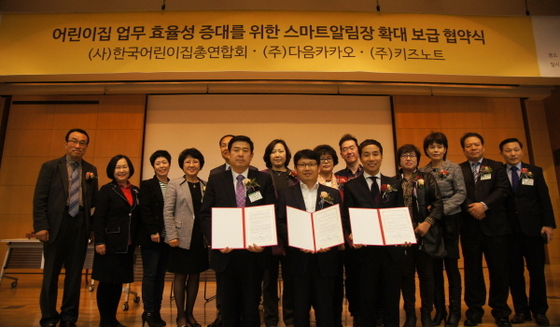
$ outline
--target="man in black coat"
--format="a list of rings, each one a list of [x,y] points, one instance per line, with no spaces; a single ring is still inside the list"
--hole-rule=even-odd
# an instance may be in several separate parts
[[[550,323],[546,315],[548,308],[545,275],[545,255],[544,244],[552,240],[553,230],[556,226],[549,191],[543,175],[542,168],[522,162],[523,152],[523,145],[517,138],[510,138],[500,142],[500,151],[506,163],[505,167],[511,185],[509,195],[506,202],[507,206],[508,217],[513,229],[509,246],[510,271],[510,291],[512,295],[515,314],[511,322],[515,324],[531,320],[531,312],[535,318],[538,325],[547,327]],[[529,300],[527,296],[524,273],[524,263],[529,271],[530,283]]]
[[[503,164],[496,161],[484,158],[485,151],[483,137],[477,133],[466,133],[461,139],[461,145],[468,160],[460,164],[464,177],[467,193],[467,197],[463,205],[464,218],[461,233],[461,243],[464,257],[465,277],[465,293],[464,298],[467,306],[465,326],[476,326],[481,323],[484,312],[483,307],[486,301],[486,288],[483,271],[482,261],[483,255],[487,263],[490,282],[490,291],[488,303],[492,310],[492,314],[498,327],[507,327],[511,326],[509,319],[511,310],[507,303],[508,295],[508,262],[507,258],[508,250],[508,236],[512,231],[506,214],[505,201],[508,191],[509,185]]]
[[[212,251],[210,262],[210,267],[216,271],[218,292],[217,296],[221,304],[220,310],[223,326],[250,327],[260,327],[259,304],[260,300],[262,279],[270,254],[270,250],[252,244],[247,249],[234,250],[230,248]],[[201,220],[203,232],[208,241],[212,244],[212,207],[241,207],[274,204],[276,200],[272,179],[269,174],[249,169],[250,163],[253,157],[253,142],[246,136],[241,135],[231,139],[228,145],[229,159],[231,169],[211,175],[208,182],[201,211]],[[245,189],[244,203],[238,203],[236,196],[236,188],[242,187],[245,179],[256,185]]]
[[[42,166],[37,180],[33,202],[33,209],[34,229],[36,238],[44,243],[44,262],[43,279],[40,296],[40,302],[41,314],[40,325],[44,327],[54,327],[61,320],[61,326],[68,327],[74,326],[78,318],[81,283],[81,276],[86,254],[91,224],[91,210],[95,205],[95,199],[98,191],[97,168],[82,159],[89,145],[89,137],[86,131],[79,129],[72,129],[66,133],[65,142],[66,155],[61,158],[45,162]],[[58,290],[58,280],[63,264],[65,269],[64,293],[60,313],[56,309]]]
[[[385,327],[399,327],[399,307],[401,282],[405,252],[404,247],[398,246],[368,246],[354,245],[359,267],[360,300],[361,327],[376,327],[376,314],[382,316]],[[379,208],[404,207],[401,183],[396,179],[381,174],[380,170],[383,158],[383,147],[377,140],[367,139],[360,143],[358,150],[364,170],[363,175],[345,183],[344,190],[345,207],[368,208]]]
[[[294,325],[299,326],[309,326],[310,322],[309,313],[312,306],[314,310],[318,327],[334,327],[333,312],[334,283],[337,272],[337,247],[321,249],[315,253],[311,251],[291,247],[287,247],[285,271],[293,277],[292,289],[285,289],[286,293],[293,298],[294,308]],[[317,182],[320,159],[320,154],[308,149],[299,151],[294,156],[295,168],[301,183],[288,187],[284,192],[279,194],[277,209],[277,216],[279,233],[285,244],[289,244],[289,238],[287,228],[287,221],[286,206],[309,212],[314,212],[341,203],[340,194],[337,189],[321,185]]]

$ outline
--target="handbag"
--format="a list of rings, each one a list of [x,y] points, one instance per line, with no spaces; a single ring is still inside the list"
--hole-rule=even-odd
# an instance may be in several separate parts
[[[426,234],[422,237],[421,244],[421,249],[435,259],[441,259],[447,256],[447,251],[446,251],[443,239],[443,232],[441,227],[439,221],[432,225]]]

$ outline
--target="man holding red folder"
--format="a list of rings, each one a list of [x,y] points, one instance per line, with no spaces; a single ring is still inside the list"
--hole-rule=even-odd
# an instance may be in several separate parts
[[[294,326],[310,326],[309,313],[312,306],[314,308],[317,327],[334,327],[333,310],[334,283],[337,270],[337,246],[330,248],[319,249],[315,252],[288,246],[286,253],[286,272],[294,278],[293,289],[285,289],[288,295],[293,297],[294,309]],[[301,183],[292,186],[280,193],[277,206],[277,216],[279,235],[289,245],[287,222],[286,206],[310,212],[314,212],[340,203],[341,199],[338,190],[322,185],[317,182],[320,158],[319,154],[311,150],[307,149],[297,152],[294,157],[295,168]]]
[[[259,305],[261,292],[261,284],[265,268],[270,256],[270,250],[253,244],[246,249],[236,249],[226,248],[212,251],[209,267],[216,271],[218,290],[217,297],[221,304],[220,310],[223,326],[248,327],[260,327]],[[211,175],[208,182],[201,210],[201,224],[206,238],[212,245],[212,207],[243,207],[274,204],[276,200],[274,188],[269,174],[249,169],[253,155],[254,145],[249,137],[240,135],[232,138],[228,145],[229,161],[231,169]]]
[[[354,244],[359,267],[360,302],[361,327],[376,327],[376,318],[382,318],[385,327],[399,327],[399,307],[401,279],[405,252],[402,246],[365,246]],[[358,148],[364,170],[363,175],[347,182],[344,188],[345,207],[366,208],[376,209],[380,208],[403,207],[404,203],[401,185],[397,179],[381,175],[380,170],[383,158],[383,146],[377,141],[370,138],[361,142]]]

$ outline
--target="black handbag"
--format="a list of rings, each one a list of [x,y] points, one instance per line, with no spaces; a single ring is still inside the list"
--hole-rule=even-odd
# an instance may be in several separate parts
[[[446,251],[443,239],[443,232],[439,222],[438,221],[433,225],[431,226],[427,233],[423,236],[421,240],[422,250],[428,254],[435,259],[441,259],[447,256],[447,251]]]

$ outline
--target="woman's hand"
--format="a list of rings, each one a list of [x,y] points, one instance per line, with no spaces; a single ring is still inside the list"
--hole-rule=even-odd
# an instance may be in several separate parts
[[[420,236],[421,237],[423,237],[429,230],[431,226],[431,224],[425,221],[421,223],[415,228],[414,232]]]
[[[101,255],[105,255],[106,253],[106,245],[104,244],[98,244],[100,245],[96,245],[95,248],[96,252]]]
[[[169,241],[169,245],[172,247],[178,247],[179,245],[179,241],[177,238]]]
[[[152,242],[159,243],[160,241],[160,234],[158,233],[154,234],[152,234],[151,237]]]

